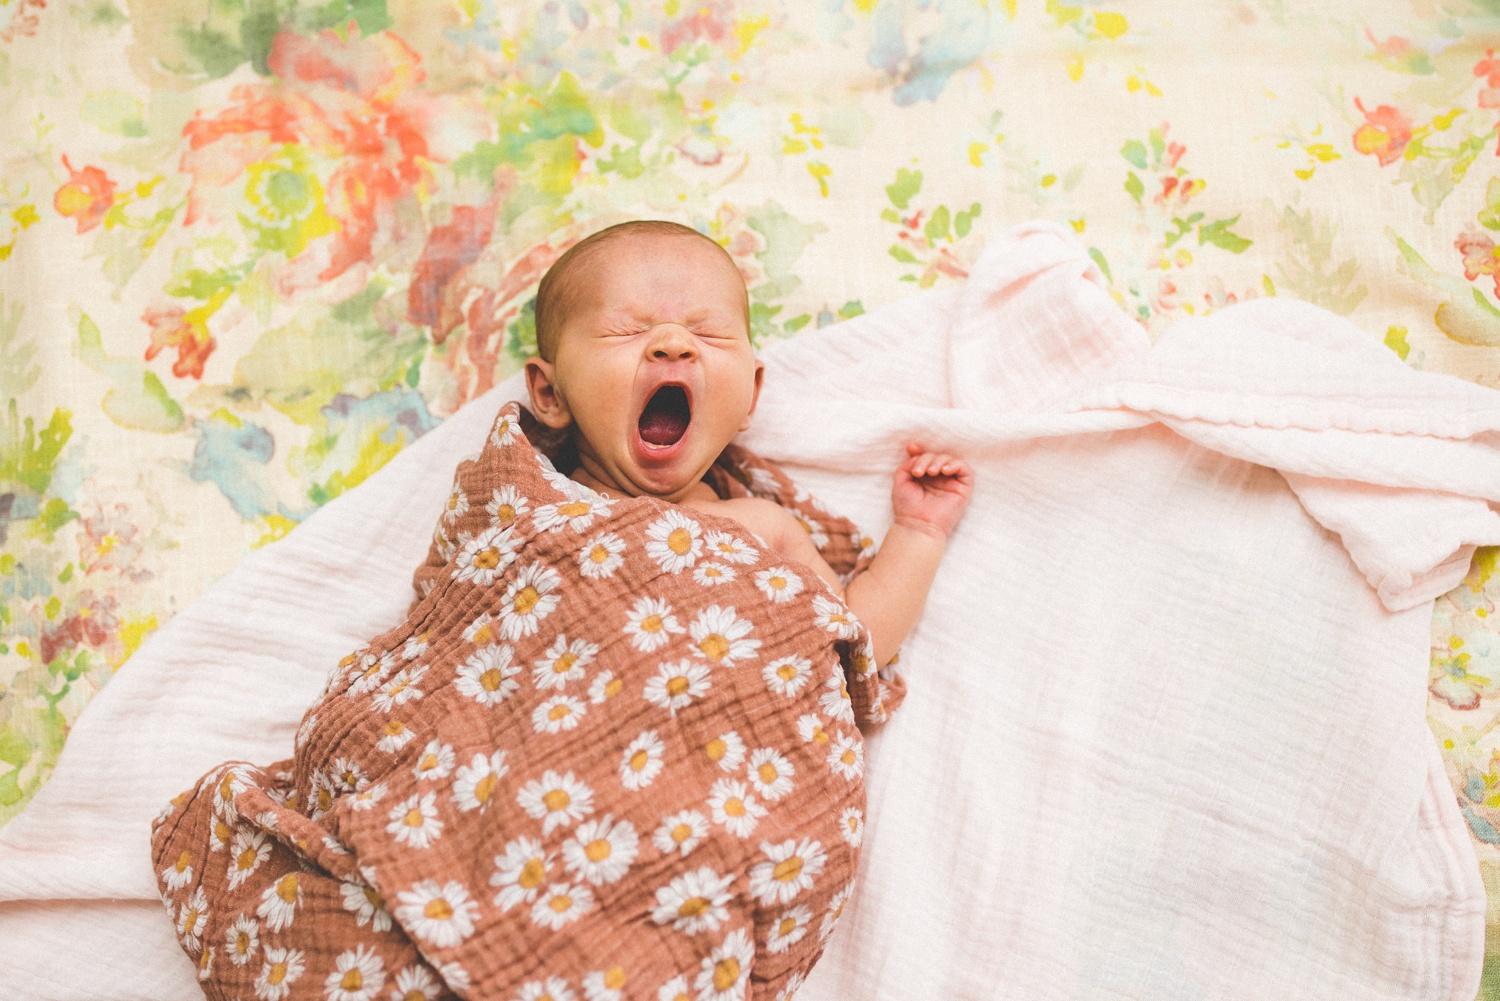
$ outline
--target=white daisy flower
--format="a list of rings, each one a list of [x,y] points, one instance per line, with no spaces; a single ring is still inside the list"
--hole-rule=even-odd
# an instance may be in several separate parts
[[[478,586],[488,587],[496,581],[516,558],[516,551],[520,541],[509,528],[490,527],[464,543],[457,555],[453,575],[456,580],[469,581]]]
[[[375,690],[386,681],[397,660],[389,651],[378,656],[368,653],[361,658],[353,673],[353,679],[345,694],[347,698],[355,698]]]
[[[587,784],[575,778],[571,771],[561,775],[549,769],[540,779],[530,781],[518,791],[517,800],[522,809],[535,819],[543,820],[543,836],[550,834],[552,830],[579,820],[593,812],[593,792]]]
[[[312,731],[317,725],[319,717],[316,713],[309,713],[302,721],[294,738],[294,750],[301,751],[305,745]],[[329,689],[325,688],[325,696]]]
[[[739,769],[745,758],[745,744],[736,731],[729,731],[711,740],[704,746],[704,750],[709,759],[718,765],[723,771],[733,773]]]
[[[735,608],[713,605],[700,611],[689,628],[689,633],[698,654],[717,664],[732,667],[737,660],[752,657],[761,645],[761,641],[747,638],[753,629],[750,620],[737,617]]]
[[[768,951],[773,954],[783,953],[807,934],[813,919],[811,911],[805,906],[799,904],[783,913],[779,919],[768,929],[766,941]]]
[[[678,975],[667,982],[658,990],[657,1001],[692,1001],[688,978],[683,975]]]
[[[624,561],[623,553],[626,547],[625,542],[617,534],[605,531],[591,538],[577,554],[577,560],[580,570],[584,576],[593,579],[604,579],[614,574]]]
[[[391,1001],[435,1001],[445,990],[442,984],[425,966],[415,965],[404,968],[396,974]]]
[[[655,730],[647,730],[638,735],[623,752],[620,767],[621,784],[629,790],[637,791],[650,785],[663,768],[664,745]]]
[[[585,676],[585,669],[593,660],[598,651],[598,646],[580,638],[570,641],[560,633],[539,660],[534,661],[533,681],[539,689],[563,689],[567,683],[580,680]]]
[[[653,834],[653,843],[664,855],[676,852],[684,858],[709,835],[708,821],[701,813],[691,810],[686,810],[664,817],[662,823]]]
[[[499,627],[496,619],[491,613],[481,613],[472,620],[465,628],[462,633],[462,639],[478,647],[483,647],[498,640]]]
[[[249,786],[250,781],[243,765],[226,768],[214,783],[212,806],[215,813],[221,814],[228,823],[233,824],[240,818],[235,805],[235,797]]]
[[[786,981],[782,989],[776,996],[775,1001],[793,1001],[797,992],[803,985],[805,981],[805,976],[800,970],[793,973]]]
[[[257,999],[261,1001],[281,1001],[288,994],[290,987],[304,972],[304,954],[300,950],[272,947],[268,945],[263,952],[263,966],[254,986]]]
[[[615,676],[613,672],[606,670],[594,678],[588,689],[589,699],[592,704],[600,704],[617,695],[623,688],[623,679]]]
[[[499,704],[516,692],[520,684],[513,679],[521,670],[520,666],[513,663],[514,651],[509,645],[486,645],[467,658],[457,670],[454,683],[458,691],[482,705],[491,707]]]
[[[324,982],[325,1001],[373,1001],[384,985],[386,977],[383,961],[377,952],[368,945],[361,943],[353,949],[342,951],[335,961],[335,967],[327,976]]]
[[[436,791],[431,791],[424,793],[415,793],[394,807],[388,814],[389,822],[386,827],[386,832],[394,836],[396,841],[414,848],[423,849],[428,847],[440,837],[444,824],[437,816]]]
[[[215,852],[223,850],[228,847],[234,830],[223,818],[214,816],[210,825],[210,849]],[[295,796],[295,789],[291,795]]]
[[[626,984],[626,975],[623,968],[617,965],[607,970],[590,972],[582,980],[585,1001],[623,1001],[623,990]]]
[[[696,698],[703,698],[711,687],[709,668],[705,665],[687,660],[661,663],[657,673],[647,680],[644,687],[644,698],[652,704],[669,710],[674,717],[677,710],[687,706]]]
[[[364,812],[374,808],[387,791],[383,782],[368,786],[353,795],[348,800],[350,808],[357,812]]]
[[[229,885],[231,889],[237,888],[271,855],[272,847],[269,839],[262,831],[242,827],[235,834],[230,853],[230,863],[228,871]]]
[[[268,931],[278,932],[292,924],[298,906],[302,903],[303,895],[298,873],[292,872],[286,874],[263,891],[261,901],[256,911],[257,915],[264,920]]]
[[[794,898],[812,887],[815,879],[822,871],[826,862],[826,855],[819,841],[807,838],[793,839],[774,845],[765,841],[759,845],[767,860],[752,865],[749,875],[749,891],[764,907],[790,903]]]
[[[748,565],[755,563],[759,557],[757,550],[747,544],[742,540],[726,532],[711,530],[705,536],[707,556],[725,563]]]
[[[791,761],[779,752],[771,748],[759,748],[751,753],[747,769],[752,790],[768,801],[778,800],[791,791],[795,769]]]
[[[788,509],[804,530],[809,536],[814,546],[821,551],[827,544],[829,540],[820,523],[812,520],[796,510]]]
[[[541,619],[546,617],[560,602],[560,596],[552,593],[562,585],[562,579],[556,572],[540,562],[534,562],[522,570],[507,588],[501,605],[501,635],[508,639],[515,639],[536,634]]]
[[[395,916],[404,929],[430,945],[440,948],[456,946],[473,934],[475,921],[479,915],[479,908],[462,885],[455,880],[440,884],[435,880],[425,880],[398,894]]]
[[[670,924],[674,930],[690,935],[705,931],[717,931],[729,915],[725,906],[733,897],[730,887],[735,879],[735,874],[721,876],[712,867],[703,867],[672,879],[668,885],[655,890],[656,904],[652,912],[653,920],[660,924]]]
[[[197,976],[200,981],[207,981],[212,975],[212,966],[216,953],[216,949],[212,946],[207,946],[200,955],[197,973]]]
[[[835,929],[854,888],[853,882],[847,884],[830,899],[829,905],[821,923],[819,933],[820,939],[826,940]]]
[[[856,807],[848,807],[841,812],[839,820],[839,829],[846,842],[852,847],[858,848],[862,841],[864,826],[864,820],[861,810]]]
[[[537,531],[559,531],[566,527],[576,532],[581,532],[588,528],[596,518],[610,516],[611,502],[596,494],[588,498],[572,499],[556,504],[539,506],[533,516],[533,523]]]
[[[562,854],[565,867],[569,872],[593,885],[617,882],[624,876],[638,855],[638,836],[633,826],[625,819],[615,820],[610,814],[579,824],[570,839],[562,844]]]
[[[180,889],[186,886],[192,881],[193,871],[191,855],[188,851],[184,850],[179,855],[176,861],[160,872],[161,879],[169,889]]]
[[[813,597],[814,622],[842,639],[856,639],[860,633],[860,622],[851,610],[844,604],[819,594]]]
[[[821,718],[816,714],[810,714],[801,715],[798,720],[798,730],[800,738],[805,742],[815,742],[819,744],[827,744],[832,739],[823,727]]]
[[[369,924],[374,932],[388,931],[392,926],[391,916],[379,894],[370,886],[344,880],[340,885],[342,907],[353,914],[359,928]]]
[[[469,502],[468,497],[459,484],[455,483],[446,503],[442,517],[444,522],[451,525],[464,515],[469,510]]]
[[[819,705],[824,714],[830,717],[832,721],[854,724],[853,708],[842,671],[834,671],[825,682],[825,691],[820,695]]]
[[[660,565],[665,572],[676,574],[692,566],[701,554],[703,546],[702,529],[697,522],[687,517],[675,508],[670,508],[657,520],[648,527],[646,549],[648,555]]]
[[[745,783],[729,779],[719,779],[713,785],[708,803],[713,821],[723,826],[738,838],[748,837],[758,823],[759,818],[766,816],[768,811],[750,793]]]
[[[859,736],[841,733],[833,739],[828,749],[827,761],[832,770],[844,778],[852,780],[862,776],[863,766],[863,751],[862,740]]]
[[[434,531],[432,538],[432,543],[441,562],[445,564],[452,559],[456,551],[454,540],[449,537],[444,527],[444,523],[440,520]],[[423,597],[425,598],[431,591],[433,584],[432,580],[423,580]],[[465,533],[460,533],[462,541],[466,542],[473,537]]]
[[[527,497],[511,484],[506,484],[503,488],[492,490],[492,498],[486,505],[485,511],[491,516],[498,527],[508,528],[530,509]]]
[[[769,498],[775,498],[781,489],[779,481],[768,469],[758,466],[748,468],[750,479],[750,489],[753,494]]]
[[[403,645],[401,654],[402,659],[408,661],[416,659],[427,651],[430,641],[430,632],[425,630],[407,637]]]
[[[754,954],[754,943],[744,929],[736,928],[728,934],[721,945],[713,949],[709,955],[701,960],[701,968],[694,982],[698,992],[696,1001],[742,1001],[747,995],[750,972]]]
[[[552,976],[542,980],[532,981],[522,986],[514,1001],[575,1001],[576,997],[564,978]]]
[[[414,737],[414,733],[401,720],[390,720],[380,730],[382,735],[376,746],[380,750],[389,754],[393,754],[405,746]]]
[[[582,699],[563,694],[550,697],[537,705],[532,714],[531,719],[534,730],[539,733],[557,733],[575,729],[579,724],[586,711],[587,705]]]
[[[226,931],[225,953],[236,966],[244,966],[251,960],[259,944],[259,929],[255,920],[241,913]]]
[[[491,801],[500,780],[509,770],[505,750],[496,750],[487,756],[477,752],[469,764],[458,767],[453,785],[453,801],[460,811],[467,812],[486,809]]]
[[[536,453],[543,476],[552,488],[569,499],[582,499],[594,493],[590,488],[558,472],[548,457],[538,449]]]
[[[438,974],[447,985],[455,992],[466,992],[472,990],[472,982],[466,969],[456,961],[452,961],[437,965]]]
[[[737,578],[737,571],[731,566],[725,563],[715,562],[705,562],[696,567],[693,572],[693,578],[696,583],[707,587],[711,587],[730,582]]]
[[[390,680],[380,687],[379,691],[372,700],[374,708],[382,712],[390,712],[394,707],[414,699],[422,699],[423,693],[416,685],[428,671],[428,665],[417,667],[402,668]]]
[[[796,697],[807,684],[811,676],[812,665],[808,659],[795,655],[791,655],[768,662],[762,669],[762,675],[772,693],[788,697]]]
[[[489,884],[500,888],[493,901],[496,906],[508,911],[517,905],[533,902],[545,880],[554,857],[543,852],[543,843],[538,839],[523,836],[507,844],[503,853],[495,856],[493,861],[497,871],[490,876]]]
[[[490,443],[499,449],[508,446],[515,442],[520,436],[519,424],[516,419],[502,410],[493,426],[489,439]]]
[[[669,605],[665,600],[644,596],[639,598],[628,613],[624,632],[630,636],[632,646],[639,651],[650,653],[665,645],[673,634],[680,634],[685,631],[678,623]]]
[[[177,921],[177,934],[190,953],[197,954],[202,947],[200,936],[204,933],[209,914],[207,898],[201,885],[182,904],[179,910]]]
[[[332,808],[334,800],[334,791],[331,785],[331,780],[321,773],[312,773],[311,778],[308,802],[310,810],[310,819],[317,820]]]
[[[755,585],[772,603],[781,603],[791,599],[803,590],[803,585],[800,577],[787,568],[778,566],[758,572],[755,577]]]
[[[531,917],[534,924],[556,931],[592,910],[594,903],[593,893],[582,883],[555,883],[548,885],[531,909]]]
[[[877,550],[876,540],[856,529],[849,537],[857,551],[857,557],[873,556]]]
[[[413,774],[419,780],[439,780],[445,778],[451,773],[455,763],[455,755],[451,746],[434,739],[425,746],[413,768]]]
[[[357,762],[350,759],[341,757],[336,759],[328,770],[327,774],[334,788],[340,793],[348,793],[357,792],[370,782]]]

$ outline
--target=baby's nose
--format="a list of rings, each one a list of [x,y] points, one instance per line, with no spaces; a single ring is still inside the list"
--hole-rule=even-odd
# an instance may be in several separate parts
[[[683,326],[673,323],[668,323],[657,326],[650,344],[650,356],[657,359],[668,360],[689,359],[696,356],[696,342],[691,333]]]

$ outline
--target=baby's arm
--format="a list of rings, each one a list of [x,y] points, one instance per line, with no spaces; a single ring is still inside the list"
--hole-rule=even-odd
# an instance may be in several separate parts
[[[888,663],[919,618],[949,537],[962,515],[973,487],[973,472],[967,464],[949,455],[928,453],[921,444],[907,444],[908,458],[897,469],[892,494],[894,521],[868,568],[849,582],[843,597],[850,608],[871,632],[877,666]]]

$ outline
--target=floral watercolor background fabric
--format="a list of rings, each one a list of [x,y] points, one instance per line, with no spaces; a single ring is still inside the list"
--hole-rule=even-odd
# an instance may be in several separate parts
[[[999,0],[603,3],[597,0],[248,2],[0,1],[0,759],[0,822],[17,814],[45,780],[78,714],[151,632],[254,548],[270,543],[516,367],[534,344],[529,305],[539,273],[579,235],[627,217],[664,216],[699,227],[725,244],[747,275],[758,342],[793,336],[964,275],[986,240],[1023,217],[1069,224],[1104,272],[1119,306],[1155,333],[1171,320],[1256,296],[1295,295],[1349,317],[1412,366],[1500,384],[1500,186],[1495,129],[1500,112],[1500,19],[1480,0],[1407,5]],[[1496,900],[1500,902],[1500,645],[1494,550],[1482,550],[1468,581],[1436,603],[1429,717]],[[1494,907],[1491,952],[1500,955],[1500,906]]]

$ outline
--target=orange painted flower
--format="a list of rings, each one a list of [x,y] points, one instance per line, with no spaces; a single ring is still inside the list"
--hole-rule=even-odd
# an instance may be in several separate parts
[[[115,200],[115,184],[101,168],[89,166],[81,170],[75,170],[63,154],[62,163],[69,172],[71,178],[58,189],[54,196],[54,206],[58,213],[75,219],[78,233],[84,233],[99,225]]]
[[[1479,107],[1492,108],[1500,108],[1500,61],[1495,58],[1493,49],[1487,49],[1485,57],[1477,62],[1473,70],[1473,76],[1485,79],[1485,84],[1478,96]]]
[[[1395,107],[1380,104],[1374,111],[1368,111],[1357,97],[1354,102],[1367,121],[1353,135],[1353,145],[1359,153],[1376,155],[1380,166],[1385,166],[1401,157],[1412,137],[1412,121]]]
[[[202,379],[205,363],[217,344],[208,332],[203,306],[187,312],[177,306],[147,308],[141,319],[151,327],[151,342],[145,352],[145,359],[150,362],[166,347],[176,348],[178,356],[172,367],[173,374],[180,378],[190,377]]]
[[[1494,283],[1496,296],[1500,298],[1500,254],[1493,240],[1485,233],[1466,231],[1455,240],[1454,246],[1463,255],[1464,271],[1467,280],[1473,281],[1482,275],[1489,275]]]

